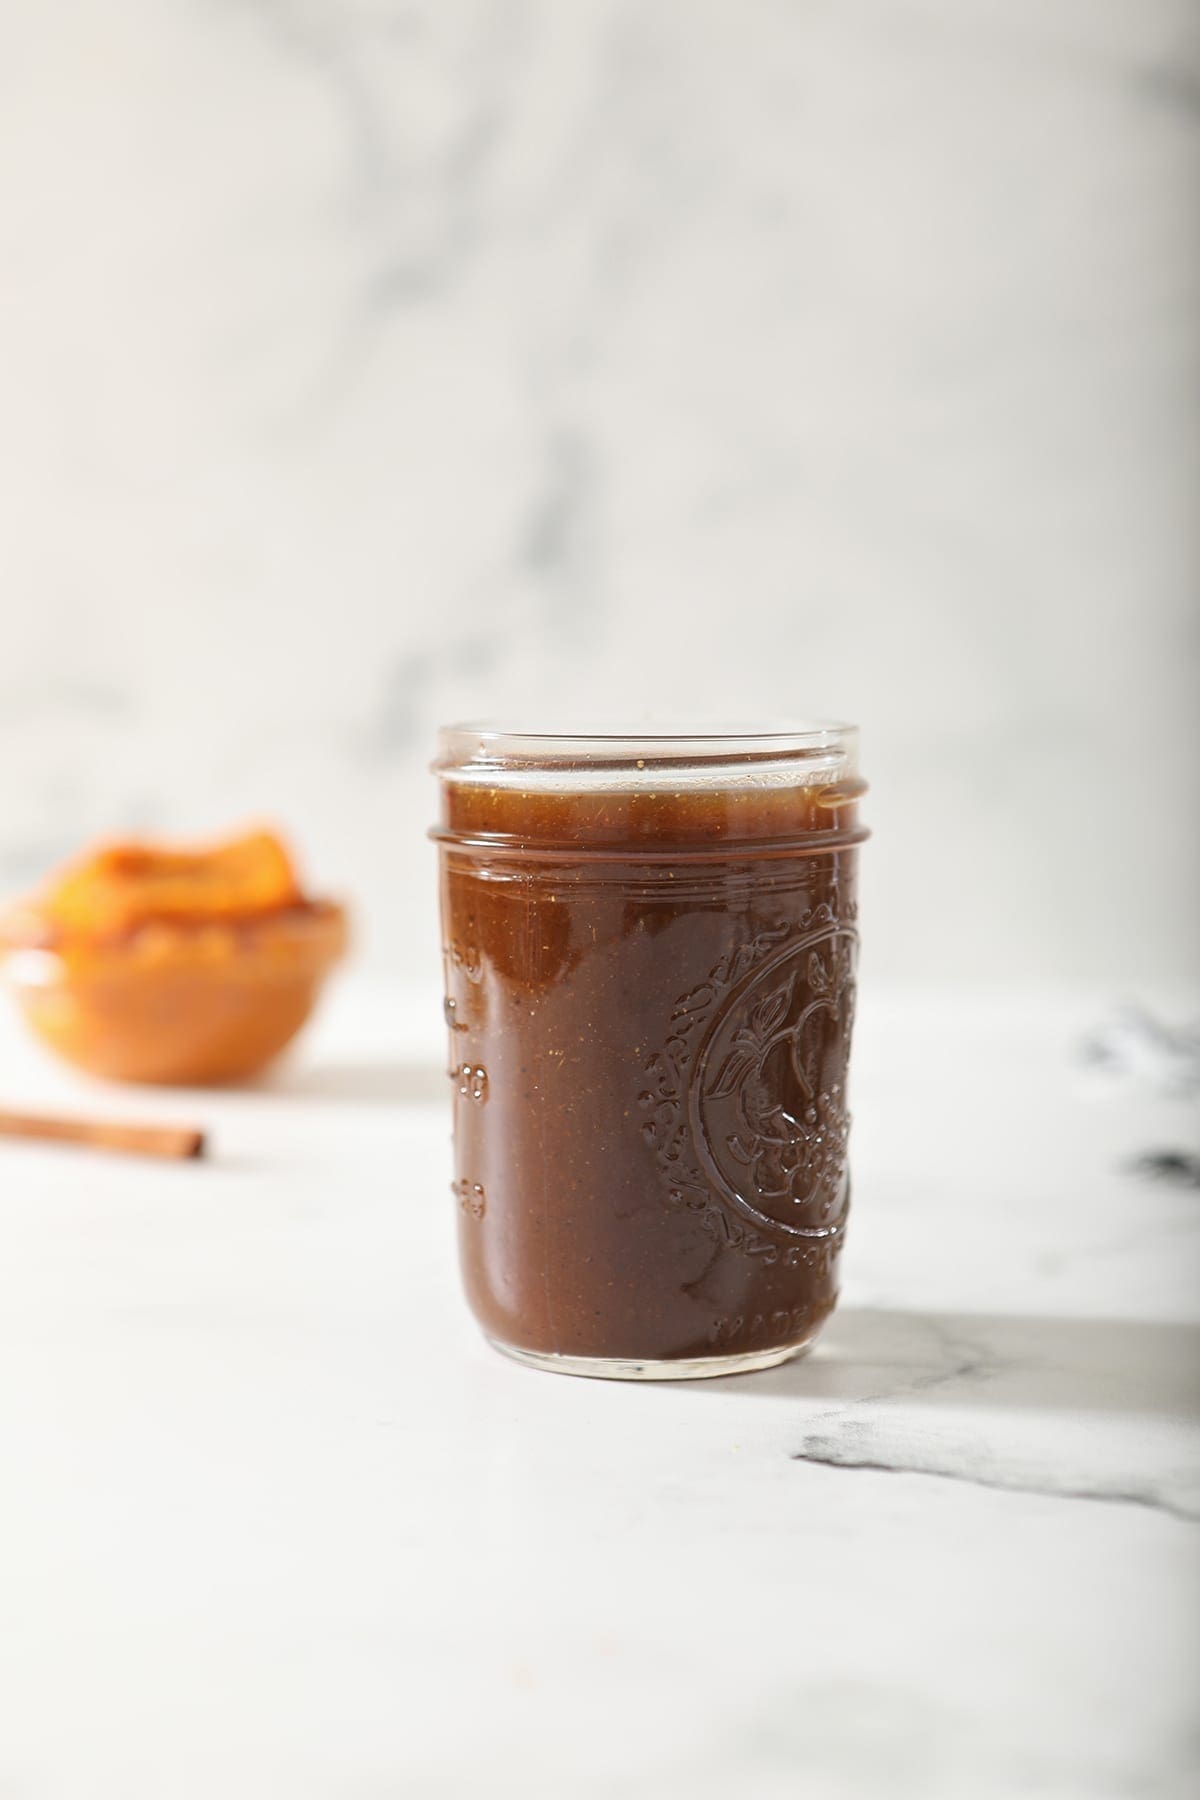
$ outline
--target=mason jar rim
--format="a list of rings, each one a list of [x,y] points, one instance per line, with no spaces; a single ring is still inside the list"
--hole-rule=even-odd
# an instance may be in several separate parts
[[[736,785],[806,785],[854,778],[858,765],[858,727],[828,718],[775,724],[683,724],[661,727],[600,725],[563,730],[521,729],[496,721],[463,722],[440,728],[433,771],[446,782],[545,788],[605,786],[623,790],[654,786],[666,776],[679,785],[719,781]]]

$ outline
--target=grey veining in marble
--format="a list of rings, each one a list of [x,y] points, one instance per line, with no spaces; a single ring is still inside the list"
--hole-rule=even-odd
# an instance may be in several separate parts
[[[351,0],[12,8],[0,26],[0,263],[5,301],[0,459],[0,755],[0,885],[13,889],[88,834],[148,825],[206,831],[251,814],[282,815],[323,879],[359,895],[374,964],[418,978],[434,936],[425,761],[434,724],[454,714],[570,714],[775,716],[809,708],[861,718],[874,794],[872,954],[881,973],[1170,979],[1194,959],[1195,855],[1177,825],[1200,810],[1194,749],[1195,627],[1200,124],[1193,0]]]
[[[795,1454],[802,1461],[954,1479],[1043,1497],[1148,1506],[1185,1519],[1200,1520],[1200,1489],[1195,1412],[1200,1329],[1184,1324],[1133,1325],[1123,1320],[932,1315],[867,1311],[841,1317],[843,1391],[828,1412],[818,1417]],[[1008,1421],[1021,1415],[1020,1444],[1014,1443]]]
[[[570,1800],[965,1800],[1186,1800],[1194,1792],[1200,1489],[1196,1194],[1127,1173],[1128,1149],[1181,1126],[1178,1101],[1135,1083],[1118,1103],[1082,1078],[1073,1052],[1088,1012],[1034,994],[984,1004],[869,991],[859,1013],[852,1211],[843,1300],[811,1357],[752,1377],[661,1386],[572,1380],[523,1369],[483,1345],[457,1288],[438,995],[370,982],[341,988],[298,1058],[265,1085],[223,1094],[140,1094],[145,1117],[194,1116],[212,1130],[208,1162],[169,1167],[0,1144],[0,1437],[17,1478],[0,1483],[0,1792],[119,1800],[340,1800],[349,1795]],[[32,1059],[8,1014],[0,1015],[0,1088],[16,1104],[81,1108],[85,1095],[66,1071]],[[88,1086],[89,1109],[128,1110],[131,1097]],[[930,1116],[927,1073],[937,1063],[942,1107]]]

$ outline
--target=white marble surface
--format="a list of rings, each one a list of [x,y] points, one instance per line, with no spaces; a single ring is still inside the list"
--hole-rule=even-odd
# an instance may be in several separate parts
[[[872,795],[873,968],[890,977],[1139,979],[1196,967],[1197,857],[1178,823],[1200,813],[1195,733],[1200,235],[1200,73],[1194,0],[105,0],[57,0],[0,15],[0,757],[0,888],[19,888],[93,832],[212,829],[261,811],[291,823],[319,878],[357,896],[375,966],[418,981],[436,952],[432,883],[412,861],[432,808],[425,771],[434,724],[453,716],[540,711],[764,717],[813,709],[861,720]]]
[[[1091,1005],[1036,996],[975,1003],[867,993],[856,1053],[856,1197],[843,1306],[811,1360],[757,1377],[672,1388],[581,1382],[529,1372],[486,1350],[457,1295],[437,999],[348,989],[273,1088],[219,1096],[122,1095],[82,1084],[35,1058],[6,1022],[0,1032],[0,1089],[9,1100],[201,1118],[215,1139],[208,1164],[167,1168],[0,1146],[0,1792],[6,1800],[329,1800],[493,1794],[561,1800],[888,1800],[1182,1799],[1194,1792],[1200,1455],[1196,1387],[1200,1196],[1133,1178],[1123,1166],[1145,1148],[1192,1144],[1196,1121],[1185,1105],[1081,1077],[1071,1055]]]

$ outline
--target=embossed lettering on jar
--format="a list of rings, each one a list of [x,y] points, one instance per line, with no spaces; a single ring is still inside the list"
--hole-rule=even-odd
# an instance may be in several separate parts
[[[443,731],[439,745],[441,901],[455,1151],[454,1192],[466,1296],[486,1334],[500,1348],[544,1367],[584,1374],[679,1378],[768,1366],[808,1347],[834,1304],[849,1202],[847,1080],[855,987],[860,783],[853,727],[818,724],[771,733],[562,738],[466,726]]]

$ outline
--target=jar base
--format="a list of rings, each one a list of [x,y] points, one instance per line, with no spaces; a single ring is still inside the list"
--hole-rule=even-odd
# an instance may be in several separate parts
[[[508,1345],[489,1336],[486,1341],[499,1352],[528,1366],[549,1372],[580,1377],[617,1380],[674,1381],[706,1379],[761,1371],[802,1356],[812,1347],[818,1334],[814,1332],[798,1343],[763,1350],[693,1358],[655,1359],[634,1359],[582,1357],[532,1351]]]

